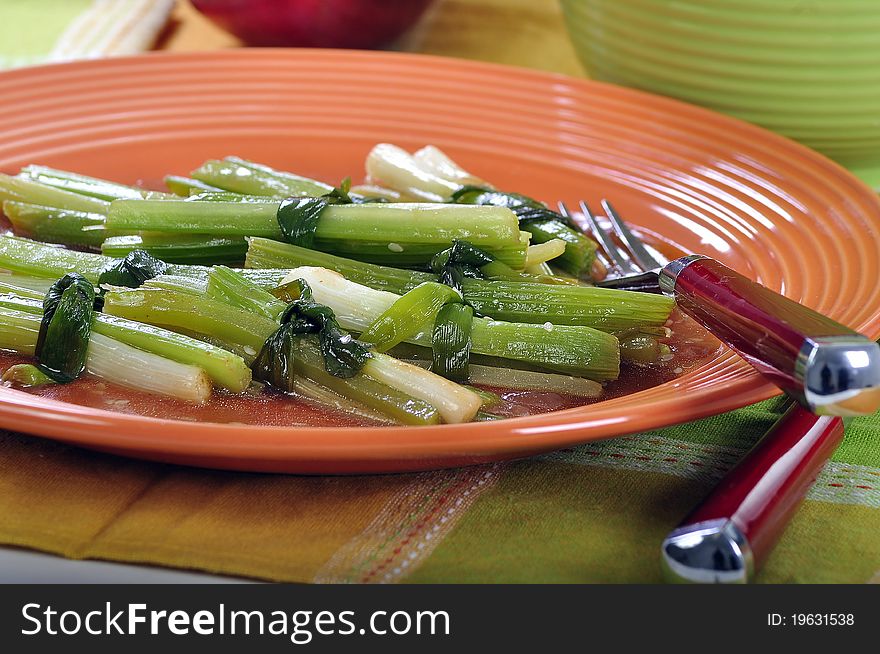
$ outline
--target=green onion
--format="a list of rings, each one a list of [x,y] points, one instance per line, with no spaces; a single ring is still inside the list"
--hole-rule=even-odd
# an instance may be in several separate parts
[[[665,296],[570,284],[543,284],[494,278],[490,280],[463,279],[462,290],[465,301],[481,314],[511,322],[548,322],[565,325],[582,325],[610,331],[636,326],[662,325],[668,318],[674,302]],[[351,281],[379,290],[388,291],[399,295],[426,281],[435,281],[437,277],[429,274],[364,263],[265,239],[250,238],[247,266],[265,266],[279,269],[303,266],[326,268],[338,272]],[[484,273],[496,273],[503,264],[495,260],[479,269]],[[277,280],[280,271],[274,271],[267,275],[267,281]]]
[[[467,302],[480,314],[515,322],[531,322],[544,321],[557,325],[583,325],[606,331],[611,331],[643,326],[661,326],[666,322],[674,305],[673,299],[661,295],[585,286],[537,284],[530,283],[465,279],[462,284],[462,291]]]
[[[475,317],[471,333],[472,352],[527,362],[545,369],[586,377],[600,381],[616,378],[619,372],[619,346],[615,336],[585,326],[545,325],[514,323]],[[352,331],[361,332],[401,296],[392,293],[374,290],[347,280],[337,273],[321,268],[300,267],[289,272],[287,279],[303,278],[310,285],[317,301],[332,308],[342,326]],[[431,347],[431,324],[422,325],[422,331],[406,340],[419,345]]]
[[[35,278],[21,275],[9,274],[0,274],[0,293],[7,293],[16,295],[26,298],[42,300],[55,280],[43,278]]]
[[[553,260],[552,264],[577,277],[591,278],[593,274],[596,261],[596,252],[597,246],[595,242],[564,224],[556,221],[534,221],[524,224],[523,228],[531,234],[533,244],[541,244],[557,239],[565,241],[565,249],[562,255]]]
[[[545,244],[557,239],[565,242],[564,253],[553,261],[554,265],[558,265],[575,276],[590,277],[596,255],[597,243],[579,231],[575,231],[567,218],[550,210],[541,203],[531,198],[518,194],[500,192],[486,187],[474,186],[462,186],[451,197],[451,201],[457,203],[505,207],[516,213],[522,228],[530,233],[535,244]]]
[[[264,238],[253,237],[248,239],[248,249],[245,266],[252,269],[288,269],[304,266],[322,267],[338,272],[350,280],[377,289],[402,294],[426,281],[437,281],[438,275],[430,273],[368,263]],[[480,267],[480,271],[487,279],[539,283],[577,285],[574,280],[548,275],[537,276],[515,271],[502,261],[494,260]],[[257,274],[249,272],[245,271],[246,275]],[[277,279],[284,277],[283,272]]]
[[[84,370],[94,310],[95,296],[95,289],[89,281],[77,273],[68,273],[50,288],[43,302],[43,315],[35,351],[41,370],[58,382],[65,383],[75,380]]]
[[[433,282],[425,282],[403,295],[374,320],[361,334],[360,340],[374,345],[377,351],[384,352],[401,342],[418,333],[425,323],[433,320],[442,307],[449,302],[456,302],[461,300],[460,294],[449,286]]]
[[[42,184],[63,190],[108,201],[116,199],[157,199],[171,197],[166,193],[150,191],[97,178],[43,166],[29,165],[22,169],[21,176]]]
[[[515,268],[522,268],[525,263],[527,244],[522,241],[516,218],[508,209],[494,207],[471,207],[407,203],[395,204],[368,204],[329,205],[324,208],[315,227],[314,248],[377,262],[395,261],[403,265],[427,263],[432,256],[456,240],[466,240]],[[119,200],[111,203],[106,228],[121,231],[146,231],[211,234],[218,236],[256,236],[280,240],[283,236],[277,216],[280,203],[194,202],[184,200],[148,201]]]
[[[260,314],[272,320],[277,320],[285,310],[287,305],[278,299],[266,290],[248,281],[235,271],[223,266],[215,266],[210,270],[206,292],[209,298],[222,301],[235,307]]]
[[[223,189],[192,178],[181,176],[169,175],[164,178],[165,185],[176,195],[186,197],[195,193],[214,192],[221,192]]]
[[[55,380],[48,376],[36,366],[32,364],[16,364],[4,371],[0,380],[4,383],[8,383],[16,386],[27,387],[37,387],[49,384],[55,384]]]
[[[247,257],[245,261],[246,268],[259,269],[288,269],[304,266],[322,267],[338,272],[349,279],[372,288],[402,294],[424,282],[437,281],[437,275],[366,263],[269,239],[255,237],[247,239],[248,243]],[[283,273],[277,278],[279,280],[287,273]]]
[[[294,377],[299,375],[335,392],[380,412],[403,424],[416,425],[436,424],[440,422],[440,412],[431,402],[415,397],[407,390],[401,390],[389,384],[387,379],[378,379],[374,376],[362,373],[349,378],[337,377],[328,373],[325,369],[317,338],[312,335],[293,340],[294,354],[291,358],[293,362],[292,371]],[[384,377],[381,373],[383,365],[379,364],[380,373],[377,377]],[[399,383],[400,378],[390,380]]]
[[[131,288],[138,288],[146,281],[166,272],[168,268],[167,264],[159,260],[142,250],[134,250],[121,259],[117,260],[113,265],[106,268],[99,276],[98,283],[102,285],[120,286]]]
[[[1,307],[0,312],[0,349],[16,352],[23,355],[33,356],[34,354],[40,328],[41,318],[41,312],[37,314],[21,311],[13,308]]]
[[[297,395],[335,411],[358,416],[382,423],[396,424],[395,420],[363,403],[355,401],[331,390],[299,374],[294,381],[294,393]]]
[[[109,381],[134,389],[202,403],[210,396],[211,387],[204,370],[196,366],[182,364],[93,332],[90,336],[85,363],[86,370]],[[19,311],[0,305],[0,348],[11,350],[23,355],[34,355],[41,319],[39,313]]]
[[[384,143],[374,146],[366,160],[366,170],[371,180],[379,182],[383,185],[422,201],[435,202],[445,202],[461,186],[460,182],[451,181],[419,166],[418,162],[408,153],[402,149],[391,144]]]
[[[145,233],[138,236],[120,236],[108,238],[100,243],[102,254],[113,257],[123,257],[133,250],[144,250],[159,259],[168,263],[205,265],[217,263],[234,264],[243,262],[247,251],[247,244],[244,238],[238,237],[225,238],[194,234],[184,234]]]
[[[497,366],[469,364],[469,382],[502,389],[553,392],[587,398],[600,397],[604,389],[600,383],[579,377]],[[501,398],[482,389],[473,389],[485,397],[483,406],[491,406],[486,400],[500,402]],[[415,359],[408,362],[421,367],[431,367],[430,361]]]
[[[48,242],[83,247],[99,247],[104,237],[104,233],[99,231],[83,230],[84,227],[103,226],[105,218],[102,214],[54,208],[10,200],[5,200],[2,205],[3,212],[9,219],[17,233]]]
[[[565,252],[566,247],[565,242],[560,239],[554,239],[535,245],[530,246],[527,251],[526,262],[526,268],[530,268],[535,266],[539,266],[550,260],[557,258]]]
[[[190,334],[198,334],[213,338],[225,344],[240,347],[247,360],[253,360],[265,341],[277,328],[277,323],[269,318],[244,310],[235,308],[224,302],[185,293],[158,289],[141,289],[131,290],[114,290],[105,294],[104,313],[184,332]]]
[[[377,380],[434,406],[446,423],[459,423],[471,421],[481,407],[482,401],[479,395],[462,386],[422,369],[381,353],[374,353],[363,368],[363,375]]]
[[[7,270],[16,273],[38,277],[48,277],[56,279],[71,271],[77,272],[93,283],[97,283],[99,275],[117,260],[95,254],[63,249],[21,238],[8,236],[0,236],[0,269]]]
[[[144,392],[156,394],[168,395],[194,403],[202,403],[208,400],[211,394],[211,383],[205,371],[197,366],[182,364],[146,351],[135,348],[100,334],[93,334],[89,343],[86,367],[90,373],[118,384]]]
[[[104,313],[95,313],[91,327],[92,335],[100,334],[120,342],[176,362],[202,368],[216,385],[235,393],[243,392],[251,382],[251,371],[242,359],[233,353],[191,337],[148,324],[133,321]],[[42,313],[42,302],[38,300],[7,295],[0,295],[0,310],[27,314],[39,320]],[[22,351],[16,347],[10,347],[18,351]]]
[[[469,375],[468,370],[471,345],[471,336],[473,320],[473,310],[470,306],[459,303],[450,303],[440,309],[435,320],[432,335],[433,371],[440,376],[460,382],[467,382]]]
[[[316,196],[329,192],[333,187],[315,180],[275,170],[267,166],[228,156],[225,160],[209,160],[190,174],[193,178],[209,185],[233,192],[249,195],[261,195],[281,198],[295,196]]]
[[[190,195],[187,200],[193,202],[201,201],[212,202],[220,202],[244,204],[278,204],[278,199],[266,196],[240,194],[227,191],[205,191],[207,192],[195,193]]]
[[[0,199],[7,200],[13,200],[41,206],[47,206],[76,211],[105,214],[109,208],[109,203],[104,200],[52,187],[29,179],[0,174]]]
[[[482,180],[465,170],[438,148],[430,144],[413,153],[413,159],[420,169],[433,173],[442,178],[460,185],[477,185],[486,184]]]
[[[333,375],[345,378],[351,377],[358,373],[370,356],[369,345],[355,339],[341,329],[331,308],[317,302],[313,298],[311,289],[305,281],[297,279],[287,284],[284,293],[293,297],[280,317],[281,327],[265,342],[264,349],[275,347],[283,350],[280,342],[309,333],[317,333],[326,371]],[[257,361],[264,358],[262,351]],[[291,287],[297,287],[292,292]]]

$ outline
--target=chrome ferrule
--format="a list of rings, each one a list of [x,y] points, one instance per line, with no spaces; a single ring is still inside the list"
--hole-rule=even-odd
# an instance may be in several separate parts
[[[744,584],[750,580],[754,571],[754,562],[751,547],[739,528],[729,519],[723,518],[679,527],[669,534],[662,544],[662,562],[665,579],[670,583],[731,584]]]
[[[705,256],[697,254],[691,254],[671,261],[662,268],[659,273],[659,285],[662,292],[667,296],[674,297],[676,282],[679,275],[683,270],[696,261],[709,258]]]
[[[795,378],[803,388],[802,401],[812,412],[821,415],[850,416],[872,414],[880,407],[880,345],[864,336],[853,334],[836,336],[811,338],[806,340],[799,353],[795,367]]]

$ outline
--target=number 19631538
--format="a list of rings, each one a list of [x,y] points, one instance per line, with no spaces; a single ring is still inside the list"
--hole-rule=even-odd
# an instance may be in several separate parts
[[[778,613],[769,613],[767,616],[767,624],[772,627],[797,626],[853,626],[855,622],[854,614],[850,613],[794,613],[786,615]]]

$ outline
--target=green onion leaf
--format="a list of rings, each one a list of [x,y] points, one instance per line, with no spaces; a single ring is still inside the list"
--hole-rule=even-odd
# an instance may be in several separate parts
[[[361,335],[360,340],[372,344],[380,352],[384,352],[419,332],[424,325],[433,319],[444,305],[450,302],[461,302],[461,294],[447,285],[431,282],[425,282],[404,294],[373,321]]]
[[[90,282],[77,273],[68,273],[50,287],[43,301],[43,314],[35,352],[41,371],[59,383],[73,382],[84,371],[91,329],[91,324],[94,312],[95,290]]]
[[[571,219],[551,210],[541,203],[527,196],[515,193],[506,193],[480,186],[466,185],[454,192],[449,200],[454,203],[498,206],[508,208],[516,214],[521,226],[529,222],[550,220],[559,222],[579,231],[578,227]]]
[[[430,267],[433,272],[438,275],[441,283],[461,291],[462,282],[465,278],[480,279],[484,277],[481,268],[495,260],[493,256],[465,241],[456,240],[451,247],[436,254],[431,260]]]
[[[98,279],[98,283],[131,288],[138,288],[146,281],[166,272],[168,267],[166,263],[157,259],[144,250],[137,249],[130,252],[122,259],[110,266],[101,273]]]
[[[323,211],[328,205],[328,201],[320,198],[299,198],[291,197],[282,201],[277,210],[277,221],[285,241],[307,248],[313,248],[318,221]]]
[[[469,361],[471,344],[470,338],[473,318],[473,310],[470,306],[459,303],[450,303],[441,308],[436,318],[432,334],[432,344],[433,360],[432,371],[446,378],[460,382],[466,382],[469,377],[468,365]]]
[[[335,377],[346,379],[353,377],[361,370],[371,355],[368,344],[360,342],[339,327],[332,309],[313,300],[311,290],[305,281],[297,280],[286,285],[286,293],[292,293],[294,287],[299,286],[298,298],[291,302],[280,317],[281,325],[265,342],[253,365],[254,377],[289,392],[294,390],[294,367],[292,357],[297,350],[296,343],[299,337],[309,334],[317,334],[326,372]]]

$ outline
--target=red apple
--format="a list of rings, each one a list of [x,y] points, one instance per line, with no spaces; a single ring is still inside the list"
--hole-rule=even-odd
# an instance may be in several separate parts
[[[248,45],[353,48],[377,48],[390,43],[418,20],[432,0],[192,0],[193,5],[217,24],[239,37]]]

